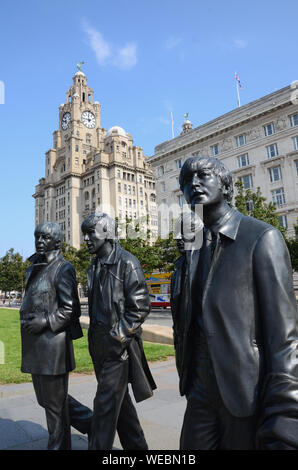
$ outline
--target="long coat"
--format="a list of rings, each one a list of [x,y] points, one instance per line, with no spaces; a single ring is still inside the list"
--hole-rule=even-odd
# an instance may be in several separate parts
[[[20,308],[22,353],[21,371],[26,373],[50,375],[57,375],[67,373],[75,368],[75,364],[72,340],[81,337],[83,333],[79,322],[80,310],[75,272],[73,266],[69,263],[59,254],[48,264],[40,261],[39,255],[35,254],[29,260],[33,262],[26,272],[26,287],[24,299]],[[21,326],[29,314],[42,315],[48,320],[48,327],[37,334],[30,334]]]
[[[96,258],[87,271],[87,275],[89,295],[89,307],[90,321],[92,321],[92,309],[91,294],[92,288],[101,289],[102,298],[104,303],[105,316],[109,318],[109,336],[111,340],[108,345],[110,351],[119,351],[119,342],[126,346],[128,352],[129,360],[130,380],[135,398],[137,402],[144,400],[152,396],[152,391],[156,386],[152,376],[144,353],[141,336],[142,331],[141,326],[150,311],[150,301],[147,287],[142,269],[138,260],[132,254],[121,248],[120,244],[117,242],[111,255],[101,268],[100,286],[93,286],[93,282],[96,263]]]
[[[244,216],[234,209],[233,214],[220,230],[220,236],[205,285],[202,300],[202,316],[205,334],[216,378],[223,402],[232,415],[239,417],[246,417],[257,413],[260,419],[259,424],[263,424],[263,435],[272,433],[272,428],[288,432],[289,415],[296,416],[294,430],[298,436],[298,327],[297,307],[293,288],[291,264],[288,251],[281,233],[270,225],[250,217]],[[176,340],[179,344],[176,350],[179,356],[177,361],[180,375],[180,391],[182,395],[186,393],[191,375],[191,361],[192,349],[190,340],[192,321],[196,313],[196,306],[191,303],[191,291],[196,273],[194,269],[188,269],[189,278],[185,286],[178,295],[180,299],[179,310],[179,323],[174,321],[174,328],[177,332]],[[194,255],[194,266],[200,255],[198,250]],[[294,444],[288,435],[290,444],[298,448],[298,437]],[[272,425],[268,429],[269,419]],[[280,423],[276,427],[276,419]],[[177,306],[177,297],[174,301]]]

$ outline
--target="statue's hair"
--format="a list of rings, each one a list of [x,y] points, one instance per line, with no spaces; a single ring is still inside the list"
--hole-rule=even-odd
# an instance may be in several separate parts
[[[206,156],[192,156],[185,161],[180,172],[179,178],[179,182],[180,188],[183,191],[187,178],[194,170],[197,171],[203,168],[208,168],[212,170],[219,178],[223,192],[223,194],[228,204],[231,205],[232,200],[233,196],[233,182],[232,175],[228,168],[218,159],[214,157]]]
[[[35,227],[34,235],[35,234],[40,231],[45,230],[50,234],[55,241],[62,243],[63,239],[63,235],[60,224],[56,222],[44,222]]]
[[[105,213],[94,213],[89,216],[82,222],[81,227],[82,231],[84,232],[91,228],[96,227],[99,223],[101,226],[101,228],[106,234],[105,238],[111,242],[115,242],[118,238],[117,231],[117,221]]]

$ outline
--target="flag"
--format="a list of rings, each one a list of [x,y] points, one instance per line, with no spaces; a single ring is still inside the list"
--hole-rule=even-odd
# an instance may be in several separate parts
[[[235,73],[235,78],[238,84],[239,88],[243,88],[242,87],[239,77],[237,73]]]
[[[174,138],[174,123],[173,114],[171,111],[171,118],[172,132],[172,138]]]

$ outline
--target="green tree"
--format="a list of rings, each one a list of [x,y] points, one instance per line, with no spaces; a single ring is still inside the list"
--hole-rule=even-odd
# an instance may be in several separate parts
[[[282,232],[282,233],[285,238],[286,230],[281,224],[279,220],[278,215],[276,211],[276,204],[271,202],[266,202],[266,198],[262,196],[260,188],[258,187],[256,193],[249,189],[245,190],[242,182],[238,180],[235,184],[237,190],[237,194],[235,198],[235,205],[239,211],[245,215],[251,216],[255,218],[263,221],[273,226]]]
[[[294,225],[295,233],[295,237],[290,239],[286,240],[287,245],[290,255],[293,269],[297,272],[298,272],[298,217],[297,220],[297,224]]]
[[[164,239],[158,237],[154,245],[155,252],[157,256],[158,261],[157,270],[164,272],[170,272],[174,270],[174,261],[179,257],[179,253],[177,249],[176,240],[173,235],[173,232],[170,232],[168,238]]]
[[[64,258],[74,266],[76,272],[77,282],[84,288],[87,283],[87,279],[86,272],[91,262],[92,258],[85,243],[84,242],[81,246],[79,250],[70,245],[63,241],[61,252]]]
[[[235,183],[238,193],[235,198],[235,204],[238,210],[245,215],[248,215],[264,221],[270,224],[280,230],[284,237],[290,254],[293,269],[298,272],[298,218],[297,221],[297,225],[294,225],[296,237],[289,239],[286,236],[286,230],[280,223],[276,209],[276,205],[273,203],[267,203],[265,198],[262,196],[259,186],[256,192],[252,192],[251,190],[244,190],[242,182],[239,181]]]
[[[29,264],[28,262],[23,262],[23,258],[19,253],[15,253],[13,248],[12,248],[6,252],[6,253],[0,260],[0,290],[5,292],[9,292],[9,303],[11,298],[10,294],[12,290],[13,291],[21,291],[23,292],[25,284],[25,271]]]

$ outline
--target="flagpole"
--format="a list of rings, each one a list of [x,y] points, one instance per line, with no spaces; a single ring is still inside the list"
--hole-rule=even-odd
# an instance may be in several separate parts
[[[236,85],[237,93],[238,103],[238,107],[240,107],[241,106],[240,101],[239,86],[239,84],[237,78],[237,73],[235,72]]]
[[[173,118],[173,114],[171,111],[171,116],[172,130],[172,138],[174,138],[174,126],[173,128],[174,122]]]

